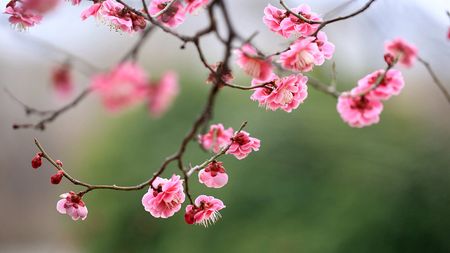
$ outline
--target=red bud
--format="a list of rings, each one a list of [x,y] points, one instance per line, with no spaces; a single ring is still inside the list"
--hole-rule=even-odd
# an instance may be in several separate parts
[[[62,161],[58,160],[55,161],[56,163],[59,167],[63,167],[63,165]]]
[[[392,66],[394,63],[395,59],[394,55],[391,54],[391,53],[387,53],[384,55],[384,59],[386,63],[390,66]]]
[[[42,164],[42,160],[40,155],[39,157],[38,153],[36,156],[34,156],[31,162],[32,168],[36,169],[40,167]]]
[[[58,184],[60,183],[62,179],[64,174],[63,171],[59,170],[61,171],[58,171],[55,175],[51,176],[51,183],[54,184]]]

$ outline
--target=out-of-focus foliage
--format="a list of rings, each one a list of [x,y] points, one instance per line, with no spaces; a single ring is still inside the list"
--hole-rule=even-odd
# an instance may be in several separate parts
[[[335,109],[335,100],[313,91],[304,105],[292,113],[266,111],[248,99],[249,94],[227,89],[219,98],[212,123],[220,123],[236,128],[245,120],[249,121],[247,131],[263,141],[261,151],[252,154],[242,162],[229,155],[222,159],[230,175],[229,185],[222,189],[208,189],[198,183],[195,176],[190,181],[193,196],[208,194],[222,199],[228,207],[222,211],[223,219],[209,228],[184,224],[183,211],[168,220],[154,218],[144,210],[140,202],[144,192],[128,192],[96,191],[85,197],[90,212],[88,219],[76,228],[82,243],[88,252],[217,252],[306,252],[310,253],[411,252],[450,252],[450,155],[450,134],[439,133],[416,117],[406,115],[401,105],[395,98],[387,104],[380,124],[364,129],[353,129],[342,123]],[[135,184],[150,176],[165,158],[176,150],[182,137],[203,105],[207,89],[201,82],[191,83],[182,83],[183,90],[179,99],[169,114],[159,120],[151,120],[142,109],[122,115],[120,128],[92,133],[93,144],[84,151],[88,158],[73,166],[86,168],[80,172],[83,178],[95,179],[97,183]],[[187,157],[192,164],[197,164],[210,156],[192,142]],[[173,165],[165,176],[179,172]]]

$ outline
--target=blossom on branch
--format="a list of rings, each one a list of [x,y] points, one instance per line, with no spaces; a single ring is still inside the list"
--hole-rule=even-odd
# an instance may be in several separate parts
[[[365,96],[357,96],[355,97],[350,94],[346,93],[338,97],[337,110],[344,121],[352,127],[362,128],[363,127],[378,123],[380,119],[380,115],[383,109],[383,104],[377,99],[372,99]]]
[[[366,94],[366,97],[370,99],[386,100],[390,98],[394,95],[399,95],[405,84],[402,74],[400,71],[393,69],[388,70],[388,71],[382,80],[377,84],[379,78],[383,77],[385,70],[380,69],[366,76],[358,81],[358,86],[352,89],[352,95],[356,96],[357,95]]]
[[[88,210],[84,202],[82,201],[81,196],[78,195],[72,191],[71,192],[60,195],[62,199],[57,202],[56,208],[59,213],[69,215],[73,220],[77,220],[81,218],[82,220],[86,219],[88,214]]]
[[[232,136],[232,142],[229,148],[226,153],[234,155],[237,159],[241,160],[248,156],[252,151],[258,151],[260,147],[260,140],[252,137],[250,137],[249,133],[243,131],[238,132],[233,138]]]
[[[288,50],[280,54],[279,62],[280,62],[283,68],[290,70],[303,72],[307,72],[312,70],[315,64],[319,66],[323,64],[325,60],[324,55],[319,48],[318,44],[315,42],[316,38],[314,37],[301,37],[292,44]]]
[[[400,63],[406,67],[409,68],[413,65],[418,56],[418,49],[413,45],[401,38],[396,38],[391,41],[389,41],[385,42],[385,49],[386,53],[390,53],[397,57]]]
[[[185,9],[179,0],[177,1],[170,6],[170,7],[157,17],[157,20],[170,27],[176,27],[185,21]],[[148,10],[150,15],[155,15],[163,11],[166,7],[171,1],[167,0],[152,0],[149,5]]]
[[[167,218],[172,216],[181,209],[181,205],[185,200],[185,194],[183,191],[183,182],[180,178],[180,176],[174,175],[169,179],[166,179],[158,177],[152,182],[152,187],[149,188],[148,192],[144,195],[142,199],[142,203],[146,211],[156,218]]]
[[[225,206],[222,201],[211,196],[201,195],[195,199],[194,205],[188,205],[186,208],[185,219],[186,223],[191,224],[200,224],[206,227],[211,224],[215,223],[221,216],[219,211],[226,207]]]
[[[186,4],[186,12],[190,13],[191,14],[196,13],[200,8],[204,7],[208,4],[209,0],[185,0]]]
[[[228,175],[227,175],[224,167],[222,162],[213,161],[207,165],[204,169],[200,170],[198,174],[199,182],[206,185],[207,187],[214,188],[220,188],[226,185],[228,181]]]
[[[259,80],[264,81],[270,78],[271,74],[273,73],[272,68],[271,58],[266,58],[258,55],[256,50],[249,44],[245,44],[239,49],[235,50],[235,54],[237,55],[237,64],[243,69],[245,73]]]
[[[213,124],[215,125],[211,125],[209,131],[203,135],[198,135],[199,142],[205,150],[211,150],[215,153],[219,153],[221,149],[226,147],[231,141],[231,138],[233,135],[234,130],[231,127],[227,129],[226,130],[222,124]]]
[[[286,77],[280,78],[275,75],[273,75],[267,85],[259,88],[255,88],[255,90],[251,97],[251,100],[258,101],[260,106],[264,106],[268,109],[274,111],[278,109],[281,109],[287,112],[291,112],[293,110],[298,108],[300,104],[304,102],[308,95],[307,88],[307,84],[308,78],[300,74],[294,74]],[[254,79],[251,84],[254,86],[265,83]]]
[[[111,112],[117,112],[126,108],[134,105],[145,100],[148,93],[148,78],[144,70],[136,64],[132,62],[126,62],[118,65],[108,73],[99,74],[93,77],[90,86],[93,91],[98,93],[102,97],[103,103],[107,110]]]

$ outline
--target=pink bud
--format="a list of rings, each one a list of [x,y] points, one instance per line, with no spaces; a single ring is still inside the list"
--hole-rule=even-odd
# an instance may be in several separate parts
[[[63,165],[62,161],[58,160],[55,161],[56,163],[59,167],[63,167]]]
[[[55,175],[51,176],[51,183],[54,184],[59,184],[61,181],[63,177],[64,173],[63,171],[59,170]]]

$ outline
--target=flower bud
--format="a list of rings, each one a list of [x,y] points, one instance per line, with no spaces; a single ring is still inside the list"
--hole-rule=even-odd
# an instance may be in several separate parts
[[[62,161],[58,160],[55,161],[56,163],[59,167],[63,167],[63,165]]]
[[[63,177],[64,173],[63,171],[59,170],[55,175],[51,176],[51,183],[54,184],[59,184],[61,181]]]
[[[390,66],[392,66],[394,63],[395,59],[394,55],[390,53],[386,53],[384,56],[384,59],[386,63]]]
[[[36,169],[40,167],[42,164],[42,160],[40,155],[38,154],[36,154],[33,158],[31,162],[32,168]]]

